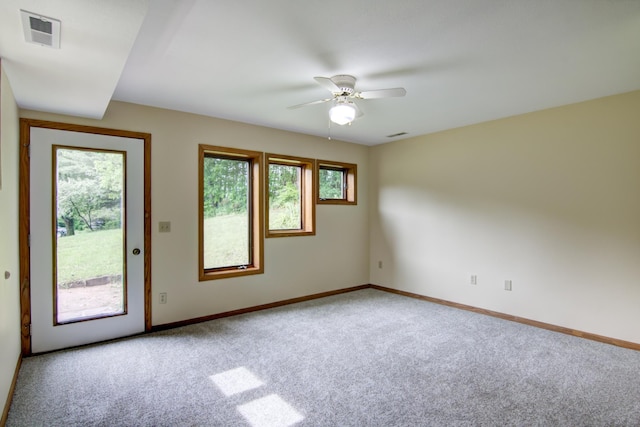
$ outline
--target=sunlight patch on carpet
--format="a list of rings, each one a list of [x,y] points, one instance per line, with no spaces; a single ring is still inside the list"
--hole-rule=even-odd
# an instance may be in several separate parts
[[[210,376],[210,378],[214,383],[226,396],[230,396],[260,387],[265,384],[247,369],[243,367],[240,367]]]
[[[275,393],[242,405],[236,406],[238,410],[253,427],[286,427],[291,426],[303,420],[304,416],[299,413],[279,396]]]

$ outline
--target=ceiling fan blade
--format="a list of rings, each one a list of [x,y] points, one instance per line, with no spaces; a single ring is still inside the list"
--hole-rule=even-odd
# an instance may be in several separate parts
[[[340,88],[329,78],[323,77],[314,77],[314,78],[318,84],[319,84],[328,90],[333,93],[341,92]]]
[[[334,98],[328,98],[320,100],[304,103],[287,107],[289,109],[295,109],[311,105],[323,103],[327,102],[332,100]]]
[[[362,99],[373,99],[393,97],[402,97],[406,95],[406,90],[403,88],[391,88],[389,89],[384,89],[376,90],[361,92],[354,94],[354,97]]]

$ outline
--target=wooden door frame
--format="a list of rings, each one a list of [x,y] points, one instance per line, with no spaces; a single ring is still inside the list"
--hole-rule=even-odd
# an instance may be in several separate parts
[[[30,254],[29,242],[30,226],[30,148],[31,128],[42,128],[139,139],[144,141],[144,286],[144,309],[145,331],[151,331],[151,184],[151,134],[145,133],[56,122],[21,118],[20,123],[19,210],[19,242],[20,276],[21,334],[21,347],[23,356],[31,355],[32,351],[31,341]]]

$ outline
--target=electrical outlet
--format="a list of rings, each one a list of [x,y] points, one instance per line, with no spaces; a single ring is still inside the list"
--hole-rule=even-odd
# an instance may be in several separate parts
[[[378,261],[378,268],[381,269],[383,268],[383,263],[382,261]]]
[[[510,280],[505,280],[504,289],[508,291],[511,291],[512,289],[512,281]]]
[[[171,230],[171,223],[168,221],[162,221],[160,222],[159,223],[159,232],[163,233],[166,232],[170,232]]]
[[[473,285],[477,285],[477,276],[475,275],[471,275],[470,280],[470,284]]]
[[[159,294],[160,300],[160,304],[166,304],[167,302],[167,293],[165,292]]]

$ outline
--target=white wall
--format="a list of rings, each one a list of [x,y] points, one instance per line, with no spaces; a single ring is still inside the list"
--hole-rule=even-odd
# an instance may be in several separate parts
[[[1,103],[0,108],[0,171],[1,175],[0,202],[0,403],[0,412],[7,398],[21,350],[20,337],[19,272],[18,239],[18,173],[19,139],[18,109],[9,83],[3,70],[1,77],[0,88]],[[10,272],[10,277],[5,280],[5,272]]]
[[[27,111],[20,111],[23,117],[152,133],[152,292],[153,296],[152,323],[158,325],[337,289],[368,284],[369,249],[368,244],[368,147],[196,115],[118,102],[112,102],[103,120],[99,121]],[[265,274],[228,279],[198,282],[198,147],[201,143],[320,159],[356,163],[358,167],[358,206],[318,205],[317,210],[316,236],[265,239]],[[171,233],[157,233],[158,221],[171,221]],[[168,304],[157,304],[160,291],[168,294]]]
[[[370,162],[371,250],[370,277],[372,283],[628,341],[640,343],[640,109],[640,95],[638,91],[382,145],[372,149]],[[514,281],[512,292],[502,290],[506,279]],[[471,274],[478,275],[478,286],[469,285]],[[378,260],[383,261],[383,269],[378,269]]]

